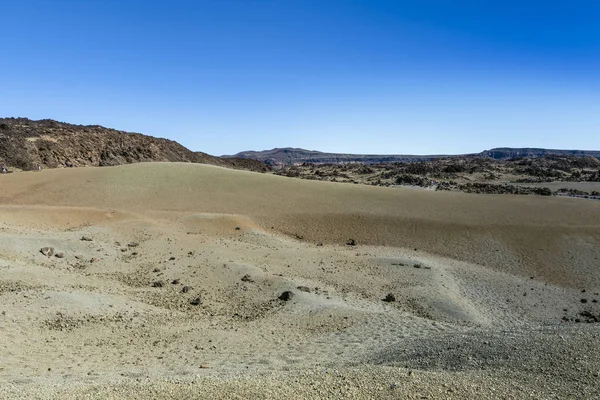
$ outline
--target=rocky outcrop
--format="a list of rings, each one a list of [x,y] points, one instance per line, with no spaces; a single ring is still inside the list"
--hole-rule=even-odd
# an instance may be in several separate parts
[[[0,163],[5,164],[10,168],[25,170],[37,169],[38,165],[47,168],[90,166],[107,166],[143,162],[181,162],[200,163],[265,172],[270,168],[262,162],[254,160],[225,159],[200,152],[194,152],[171,140],[153,137],[137,133],[131,133],[94,125],[89,126],[68,124],[51,120],[43,120],[35,121],[24,118],[0,118]]]

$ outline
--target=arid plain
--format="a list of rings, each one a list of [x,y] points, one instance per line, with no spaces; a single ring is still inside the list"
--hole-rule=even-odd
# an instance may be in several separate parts
[[[446,398],[451,399],[600,398],[600,201],[538,196],[485,195],[312,181],[185,163],[144,163],[114,167],[58,169],[0,175],[0,398]]]

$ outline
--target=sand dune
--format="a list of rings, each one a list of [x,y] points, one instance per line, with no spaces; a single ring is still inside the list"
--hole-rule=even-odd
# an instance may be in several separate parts
[[[600,315],[600,243],[600,203],[576,199],[517,196],[491,196],[317,182],[230,170],[206,165],[154,163],[102,168],[63,169],[0,176],[0,323],[0,396],[95,398],[272,398],[291,397],[320,398],[498,398],[498,392],[508,398],[593,397],[599,393],[600,356],[597,324],[576,323],[582,312]],[[65,257],[46,257],[38,251],[48,245]],[[295,294],[290,301],[278,300],[280,293],[290,290]],[[381,301],[389,293],[395,294],[395,302]],[[357,246],[345,246],[353,238]]]

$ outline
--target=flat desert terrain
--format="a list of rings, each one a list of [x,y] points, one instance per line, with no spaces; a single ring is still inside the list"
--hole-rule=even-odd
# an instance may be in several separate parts
[[[600,399],[600,201],[542,196],[484,195],[310,181],[195,164],[146,163],[116,167],[60,169],[0,175],[0,398],[63,399],[247,399],[346,398],[359,399]]]

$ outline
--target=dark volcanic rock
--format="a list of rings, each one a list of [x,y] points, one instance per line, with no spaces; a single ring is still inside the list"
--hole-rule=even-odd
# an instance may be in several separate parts
[[[198,297],[194,299],[189,303],[192,305],[196,306],[201,304],[201,299]]]
[[[291,300],[294,296],[294,293],[290,291],[284,291],[278,298],[278,299],[283,301],[287,301]]]
[[[386,295],[386,297],[381,301],[388,302],[395,302],[396,300],[394,295],[390,293]]]

